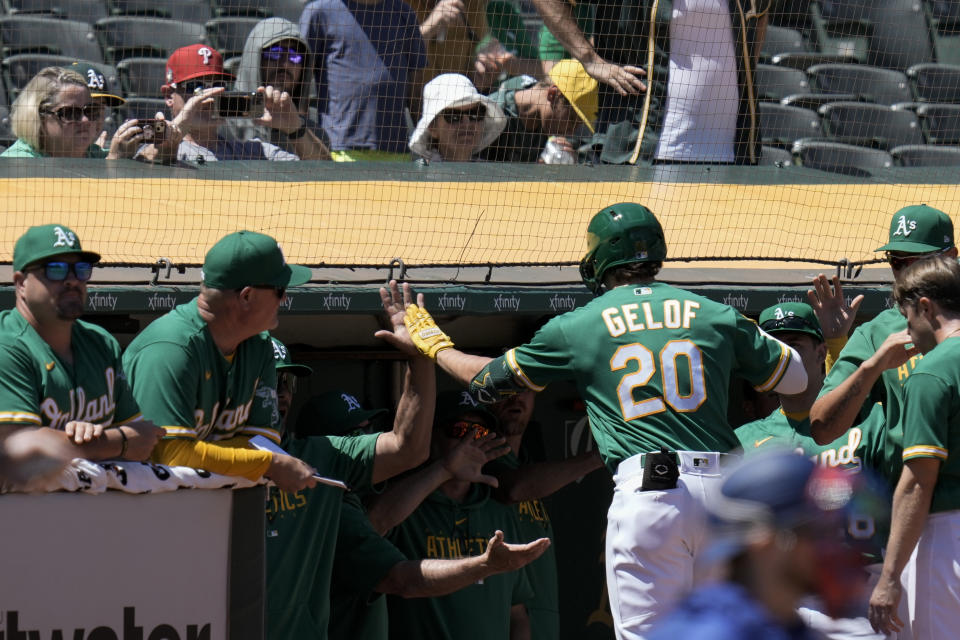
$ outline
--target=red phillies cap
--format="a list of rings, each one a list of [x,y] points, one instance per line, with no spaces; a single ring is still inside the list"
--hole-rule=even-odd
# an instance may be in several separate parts
[[[224,72],[222,55],[211,46],[202,44],[194,44],[177,49],[169,58],[166,65],[166,86],[176,87],[177,83],[181,83],[191,79],[204,76],[217,75],[233,78],[231,74]]]

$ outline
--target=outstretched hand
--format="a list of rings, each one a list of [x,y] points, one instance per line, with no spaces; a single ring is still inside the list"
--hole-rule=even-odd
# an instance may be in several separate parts
[[[461,440],[442,460],[442,465],[455,479],[467,481],[474,483],[483,483],[498,488],[498,481],[496,477],[482,473],[483,466],[488,462],[504,455],[510,451],[510,447],[506,445],[505,439],[493,433],[489,433],[479,439],[475,439],[476,430],[464,436]]]
[[[612,87],[621,95],[633,95],[645,92],[648,88],[641,78],[646,76],[645,70],[639,67],[627,65],[619,65],[602,60],[598,60],[583,64],[585,71],[593,78]]]
[[[812,280],[813,289],[807,291],[808,300],[820,323],[825,339],[839,338],[848,336],[864,296],[860,295],[853,299],[848,306],[838,275],[833,276],[832,282],[824,274],[820,274]]]
[[[377,331],[374,336],[384,340],[392,346],[409,355],[421,355],[410,336],[405,324],[405,319],[407,307],[413,304],[413,294],[409,283],[403,283],[402,289],[395,280],[391,280],[387,287],[381,287],[379,291],[384,311],[387,315],[392,328]],[[422,307],[424,303],[423,294],[417,294],[416,298],[417,304]]]
[[[547,549],[551,543],[548,538],[541,538],[526,544],[508,544],[503,541],[503,531],[497,530],[493,537],[489,539],[487,547],[483,555],[486,565],[495,573],[502,573],[519,569],[540,557]]]

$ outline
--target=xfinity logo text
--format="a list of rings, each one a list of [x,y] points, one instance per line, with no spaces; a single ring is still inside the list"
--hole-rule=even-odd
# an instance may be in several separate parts
[[[293,302],[293,296],[288,293],[285,297],[283,301],[281,302],[281,306],[287,311],[292,310]]]
[[[438,308],[444,311],[452,309],[463,311],[465,304],[465,297],[460,295],[454,295],[442,294],[438,300]]]
[[[505,309],[509,309],[515,311],[519,310],[520,302],[520,298],[516,296],[505,296],[501,294],[496,296],[494,303],[496,310],[501,311]]]
[[[575,297],[568,295],[561,295],[557,294],[548,299],[551,311],[558,312],[568,311],[574,309],[575,305]]]
[[[323,305],[325,310],[349,310],[351,304],[352,298],[351,296],[345,294],[337,295],[330,293],[323,298]]]
[[[211,640],[210,623],[189,624],[179,631],[171,624],[162,623],[153,628],[147,630],[136,624],[136,607],[124,607],[122,627],[115,627],[103,625],[88,630],[84,628],[75,628],[71,630],[52,629],[47,637],[42,637],[39,630],[20,629],[19,611],[6,611],[0,626],[0,640]]]
[[[785,294],[777,297],[777,303],[779,304],[787,302],[795,302],[798,303],[806,301],[796,294],[792,295]]]
[[[87,302],[90,309],[94,311],[109,310],[113,311],[116,307],[118,297],[110,294],[93,293],[88,296]]]
[[[154,311],[173,309],[176,303],[176,299],[174,295],[169,294],[165,295],[157,294],[153,294],[147,298],[148,309]]]
[[[739,309],[746,309],[749,300],[747,296],[743,295],[728,294],[721,299],[723,303]]]

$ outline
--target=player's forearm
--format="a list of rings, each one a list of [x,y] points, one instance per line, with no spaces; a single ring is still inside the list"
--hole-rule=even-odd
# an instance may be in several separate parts
[[[400,596],[406,598],[442,596],[459,590],[476,583],[492,574],[481,555],[457,559],[428,559],[402,562],[394,566],[387,575],[376,587],[376,591]]]
[[[441,368],[463,386],[468,387],[474,378],[493,358],[468,354],[454,348],[449,348],[438,351],[436,361]]]
[[[570,4],[564,0],[533,0],[533,3],[549,30],[572,56],[584,64],[599,60],[599,56],[577,25],[570,8]]]
[[[390,485],[383,493],[373,499],[368,509],[367,515],[375,531],[382,535],[405,520],[429,495],[452,477],[451,473],[438,461],[417,472]]]
[[[936,470],[933,474],[933,482],[918,476],[909,462],[904,468],[894,494],[891,518],[891,530],[886,549],[881,579],[891,581],[898,580],[924,529],[928,515],[934,487],[936,483]],[[924,459],[922,464],[930,463],[933,459]]]
[[[372,483],[379,483],[423,463],[428,458],[436,396],[436,384],[435,367],[429,359],[422,357],[415,357],[409,361],[405,372],[403,392],[398,405],[392,432],[382,434],[378,437],[372,475]]]
[[[598,450],[594,450],[560,461],[552,461],[527,464],[519,469],[508,479],[497,476],[500,481],[501,494],[505,501],[512,503],[544,498],[554,493],[571,482],[603,466]]]
[[[863,363],[846,379],[839,385],[816,400],[810,411],[811,434],[817,444],[822,445],[830,443],[844,434],[854,423],[866,398],[883,371],[868,359]]]
[[[211,443],[188,439],[163,439],[155,448],[151,459],[155,462],[172,466],[185,466],[202,469],[223,475],[244,477],[254,481],[259,480],[267,471],[272,461],[271,452],[247,448],[248,438],[238,437],[216,443]]]

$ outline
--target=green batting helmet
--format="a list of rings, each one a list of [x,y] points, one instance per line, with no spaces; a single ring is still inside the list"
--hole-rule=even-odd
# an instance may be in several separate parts
[[[587,231],[587,252],[580,264],[580,273],[584,282],[595,294],[599,293],[605,272],[612,267],[637,262],[662,262],[667,256],[666,244],[662,227],[652,212],[644,206],[636,203],[619,203],[604,208],[592,218]]]

